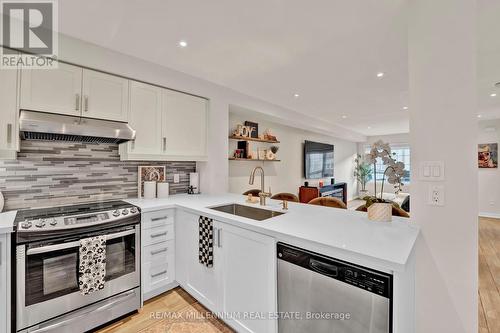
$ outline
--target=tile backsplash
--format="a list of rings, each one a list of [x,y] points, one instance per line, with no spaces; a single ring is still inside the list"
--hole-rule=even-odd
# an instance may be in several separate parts
[[[189,185],[189,172],[195,172],[197,162],[162,162],[120,161],[117,144],[90,144],[42,141],[21,141],[21,148],[16,161],[0,161],[0,190],[5,198],[4,210],[8,210],[61,205],[137,197],[137,185],[138,165],[166,165],[167,180],[170,184],[170,194],[186,193]],[[180,174],[180,182],[175,185],[172,181],[175,173]]]

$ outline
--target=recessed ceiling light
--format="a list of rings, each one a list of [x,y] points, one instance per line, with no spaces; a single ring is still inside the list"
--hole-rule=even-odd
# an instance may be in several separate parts
[[[347,115],[342,115],[341,117],[342,119],[346,119],[347,117]]]
[[[378,72],[376,76],[379,78],[381,78],[386,74],[383,72]]]
[[[478,118],[482,118],[482,115],[478,114],[477,117]]]
[[[490,97],[495,97],[498,95],[496,93],[492,93],[491,92]]]
[[[180,40],[178,43],[179,47],[184,48],[188,46],[188,45],[187,41],[183,40]]]
[[[293,96],[296,98],[300,97],[301,96],[297,93],[296,92]]]
[[[406,110],[410,109],[409,108],[408,106],[405,106],[401,109]]]
[[[367,129],[371,129],[371,126],[368,126]]]

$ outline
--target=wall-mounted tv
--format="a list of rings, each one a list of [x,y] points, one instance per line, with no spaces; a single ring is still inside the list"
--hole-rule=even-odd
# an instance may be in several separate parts
[[[334,147],[333,145],[309,141],[305,141],[304,146],[304,177],[307,179],[316,179],[332,177],[334,176]]]

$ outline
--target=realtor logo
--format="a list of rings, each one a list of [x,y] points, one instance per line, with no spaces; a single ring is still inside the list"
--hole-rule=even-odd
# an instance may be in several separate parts
[[[53,61],[57,58],[57,2],[47,0],[35,1],[1,1],[2,17],[2,41],[1,68],[11,68],[20,66],[34,68],[54,68],[58,62]]]

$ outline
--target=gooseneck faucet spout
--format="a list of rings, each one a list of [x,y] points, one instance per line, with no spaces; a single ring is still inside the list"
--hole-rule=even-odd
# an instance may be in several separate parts
[[[250,175],[249,184],[252,185],[254,184],[256,170],[260,170],[261,174],[261,191],[259,194],[260,201],[260,205],[265,206],[266,202],[266,197],[272,196],[271,195],[271,193],[265,192],[264,177],[264,171],[262,167],[258,166],[252,170],[252,171]]]

